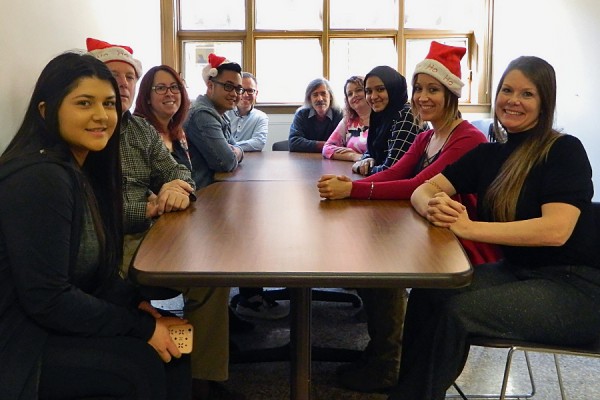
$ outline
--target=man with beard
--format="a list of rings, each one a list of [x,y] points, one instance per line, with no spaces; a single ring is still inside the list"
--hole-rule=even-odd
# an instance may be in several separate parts
[[[324,145],[331,134],[341,120],[343,116],[341,109],[337,106],[333,92],[329,83],[325,78],[317,78],[309,83],[306,90],[305,95],[304,105],[296,111],[290,130],[289,137],[289,150],[296,152],[312,152],[321,153]]]

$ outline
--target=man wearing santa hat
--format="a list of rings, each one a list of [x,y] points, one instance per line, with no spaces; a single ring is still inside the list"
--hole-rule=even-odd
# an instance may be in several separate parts
[[[177,163],[162,143],[155,129],[142,118],[131,115],[129,110],[135,97],[137,82],[142,73],[141,62],[133,57],[133,50],[129,47],[110,44],[96,39],[88,38],[86,44],[89,53],[105,63],[111,71],[118,83],[122,105],[123,117],[121,125],[121,142],[120,146],[124,179],[125,232],[129,234],[144,232],[149,228],[155,218],[166,212],[176,211],[186,209],[190,203],[190,195],[195,191],[195,185],[187,168]],[[150,176],[156,177],[154,182],[150,182]]]
[[[129,110],[135,97],[137,81],[142,74],[142,63],[133,57],[133,50],[127,46],[115,45],[95,39],[87,38],[87,49],[89,53],[105,63],[114,75],[119,87],[123,113],[120,146],[123,175],[123,188],[125,223],[125,234],[123,273],[126,274],[133,255],[145,233],[156,219],[164,213],[186,209],[194,197],[195,184],[189,170],[174,159],[153,126],[143,118],[132,115]],[[228,319],[229,288],[197,288],[183,289],[186,300],[186,317],[194,326],[194,344],[191,358],[194,384],[202,383],[200,391],[195,388],[194,400],[206,400],[219,395],[216,391],[225,392],[224,388],[215,382],[228,379],[229,340]],[[218,398],[231,399],[240,399],[223,395]],[[177,295],[179,291],[173,291],[173,296]]]
[[[183,127],[188,139],[192,165],[192,175],[198,189],[214,182],[214,172],[229,172],[234,170],[242,160],[244,153],[241,147],[237,145],[231,134],[230,120],[226,112],[234,109],[244,90],[242,84],[241,65],[211,53],[208,57],[208,63],[202,71],[202,77],[207,86],[206,94],[198,96]]]

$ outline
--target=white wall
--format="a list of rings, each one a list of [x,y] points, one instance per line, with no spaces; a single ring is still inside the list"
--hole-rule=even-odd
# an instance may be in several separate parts
[[[135,57],[141,60],[144,67],[160,64],[160,0],[58,0],[54,1],[38,0],[2,0],[0,7],[0,49],[2,49],[2,59],[0,63],[0,76],[2,76],[2,86],[0,100],[0,152],[5,148],[20,124],[36,81],[42,69],[51,58],[67,50],[74,49],[85,49],[85,41],[88,36],[112,43],[128,45],[133,48]]]
[[[267,137],[267,142],[263,150],[270,150],[273,143],[278,141],[287,140],[289,135],[289,128],[291,124],[293,119],[293,115],[287,114],[283,114],[275,115],[271,114],[269,117],[269,133]]]
[[[35,81],[44,65],[54,56],[65,50],[85,47],[85,39],[89,36],[113,43],[129,45],[146,68],[160,63],[160,17],[159,0],[64,0],[48,1],[36,0],[18,1],[2,0],[0,7],[0,48],[4,51],[0,66],[0,74],[3,78],[0,99],[0,151],[4,149],[20,123]],[[597,98],[592,96],[600,91],[600,52],[596,50],[600,39],[600,3],[596,0],[502,0],[495,2],[494,46],[493,53],[493,88],[509,61],[521,55],[537,55],[549,61],[556,69],[558,81],[558,103],[557,126],[580,138],[586,147],[596,175],[593,181],[600,194],[600,135],[596,134]],[[286,139],[292,115],[270,115],[270,135],[267,148],[275,141]]]
[[[556,126],[577,137],[584,143],[594,171],[595,200],[600,200],[600,136],[598,132],[598,95],[600,91],[600,52],[597,47],[600,40],[600,3],[596,0],[496,0],[493,57],[494,94],[498,79],[509,62],[520,55],[534,55],[544,59],[555,67],[557,78],[557,117]]]

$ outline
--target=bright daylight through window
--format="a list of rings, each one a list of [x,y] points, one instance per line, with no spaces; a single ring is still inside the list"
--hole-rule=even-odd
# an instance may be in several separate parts
[[[175,20],[172,40],[163,41],[163,53],[175,55],[172,63],[182,72],[192,97],[205,92],[200,72],[206,64],[208,55],[213,52],[240,63],[244,70],[255,73],[260,84],[260,102],[264,104],[297,104],[302,102],[306,84],[316,77],[323,76],[330,80],[337,93],[341,97],[343,84],[350,75],[364,75],[376,65],[390,65],[409,78],[417,62],[425,57],[431,40],[467,48],[467,55],[462,62],[462,77],[466,84],[461,101],[463,105],[489,103],[489,89],[490,14],[491,0],[336,0],[276,0],[163,0],[163,21]]]

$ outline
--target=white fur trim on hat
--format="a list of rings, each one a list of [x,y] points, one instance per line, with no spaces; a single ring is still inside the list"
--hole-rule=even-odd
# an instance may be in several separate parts
[[[113,47],[109,48],[89,51],[89,53],[94,56],[102,62],[107,63],[115,61],[119,61],[127,63],[131,65],[135,70],[138,78],[142,76],[142,65],[140,61],[136,59],[129,53],[125,49],[118,47]]]
[[[121,61],[130,64],[134,69],[138,78],[142,77],[142,66],[141,62],[133,57],[133,51],[131,47],[120,45],[114,45],[107,42],[92,38],[86,38],[86,44],[88,53],[103,62],[106,63],[114,61]]]
[[[206,85],[211,77],[213,78],[217,76],[218,72],[217,68],[212,67],[209,63],[203,68],[202,73],[202,77],[205,83]]]
[[[418,63],[414,71],[414,75],[421,73],[423,73],[431,76],[438,80],[452,92],[460,98],[461,96],[461,91],[464,84],[459,77],[450,72],[443,64],[436,60],[432,59],[426,59]]]
[[[202,73],[203,80],[207,85],[210,78],[216,77],[219,72],[218,68],[222,65],[227,64],[233,64],[237,66],[237,70],[241,73],[241,68],[238,64],[227,59],[225,57],[219,56],[211,52],[208,57],[208,61],[207,65],[203,68]]]

